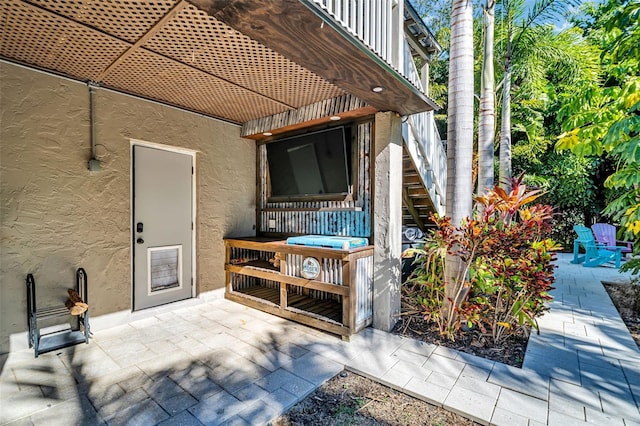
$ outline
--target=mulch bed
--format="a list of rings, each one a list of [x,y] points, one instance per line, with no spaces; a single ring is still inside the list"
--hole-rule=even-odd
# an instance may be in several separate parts
[[[441,336],[435,325],[426,323],[420,313],[403,314],[395,327],[393,333],[456,350],[517,367],[521,367],[524,359],[528,338],[522,331],[519,335],[509,336],[498,345],[493,345],[490,337],[483,336],[479,331],[468,331],[458,336],[455,341],[451,341],[445,337]]]
[[[401,315],[392,332],[399,335],[412,338],[474,355],[491,360],[517,367],[521,367],[523,362],[528,340],[527,333],[531,330],[528,328],[506,338],[498,345],[494,345],[491,336],[482,335],[479,330],[468,330],[463,333],[459,333],[454,342],[440,334],[436,325],[432,323],[427,323],[423,318],[422,309],[417,300],[419,286],[404,284],[402,288],[401,303]]]
[[[610,296],[620,315],[630,332],[640,350],[640,284],[633,284],[629,282],[603,282],[604,287]]]

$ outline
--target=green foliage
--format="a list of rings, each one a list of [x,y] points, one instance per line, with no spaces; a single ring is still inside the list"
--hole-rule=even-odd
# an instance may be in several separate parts
[[[599,204],[594,195],[600,195],[605,181],[593,178],[594,164],[567,161],[564,165],[561,156],[553,151],[554,139],[561,131],[556,117],[563,94],[574,91],[576,85],[585,80],[597,82],[599,77],[599,49],[583,37],[578,29],[572,28],[559,32],[553,26],[541,24],[546,21],[538,19],[546,14],[555,14],[561,5],[551,2],[540,2],[536,12],[532,11],[529,17],[515,18],[520,24],[515,26],[513,35],[515,43],[512,60],[513,77],[511,113],[512,129],[512,166],[515,173],[525,172],[531,181],[543,186],[547,193],[543,201],[554,206],[559,215],[554,220],[560,224],[553,236],[565,246],[572,238],[572,219],[578,216],[578,222],[585,223],[585,216],[591,215],[592,206]],[[572,200],[571,195],[579,199],[579,204]]]
[[[422,249],[412,248],[407,250],[403,253],[403,257],[410,258],[416,257],[417,266],[408,281],[408,284],[421,287],[417,290],[414,288],[411,294],[416,294],[418,304],[423,307],[424,318],[426,321],[436,323],[441,331],[446,329],[440,314],[444,302],[445,294],[444,282],[443,278],[446,255],[445,250],[440,242],[434,239],[430,239]]]
[[[534,206],[536,213],[509,226],[494,228],[479,254],[472,269],[473,291],[468,304],[474,308],[474,323],[484,330],[489,330],[494,341],[498,343],[516,327],[526,325],[537,328],[536,318],[545,310],[544,302],[551,299],[548,294],[553,280],[552,250],[556,246],[551,239],[539,239],[540,235],[534,235],[546,228],[543,232],[548,233],[550,225],[551,210],[549,206]]]
[[[575,224],[584,223],[589,223],[593,220],[600,221],[609,221],[610,219],[600,217],[607,201],[612,199],[610,192],[604,188],[604,182],[607,175],[613,167],[611,160],[606,158],[582,157],[569,152],[561,154],[553,151],[549,151],[538,157],[537,161],[520,159],[515,163],[528,172],[526,183],[544,189],[545,194],[537,201],[554,206],[555,213],[552,222],[553,228],[550,237],[567,250],[571,250],[575,234],[572,229]]]
[[[514,80],[512,118],[514,124],[513,145],[514,166],[517,161],[540,161],[541,157],[551,150],[554,138],[561,130],[556,123],[559,99],[565,93],[572,93],[575,89],[575,85],[585,81],[597,82],[599,74],[598,64],[599,50],[581,37],[577,30],[571,28],[557,34],[552,26],[539,26],[528,29],[526,34],[521,36],[521,47],[514,52],[513,67]]]
[[[425,321],[436,323],[440,333],[453,341],[461,326],[460,317],[466,316],[462,310],[462,306],[468,296],[470,284],[467,278],[471,262],[474,258],[481,240],[475,239],[470,235],[464,233],[473,230],[466,225],[457,228],[452,225],[451,218],[432,217],[438,226],[437,230],[432,233],[423,249],[409,249],[405,255],[410,257],[416,254],[419,265],[409,282],[422,286],[422,292],[418,292],[418,301],[422,307]],[[453,282],[445,282],[445,262],[450,261],[453,254],[459,260],[456,264],[457,270]]]
[[[621,266],[620,271],[625,272],[631,272],[632,274],[633,275],[637,277],[640,273],[640,258],[636,257],[629,260],[626,262]]]
[[[423,290],[419,297],[425,320],[436,323],[441,333],[453,340],[464,322],[469,327],[477,327],[497,343],[520,328],[537,327],[536,318],[545,311],[544,302],[550,299],[549,293],[553,280],[552,250],[556,248],[554,242],[547,237],[550,231],[551,207],[540,205],[526,206],[542,194],[539,190],[528,191],[520,178],[512,182],[513,188],[511,194],[498,187],[476,199],[478,209],[473,220],[468,220],[459,227],[453,226],[449,218],[434,218],[438,227],[434,232],[423,250],[413,250],[407,255],[420,254],[420,264],[410,282],[421,285]],[[445,293],[444,268],[446,256],[453,256],[461,261],[454,283],[445,283],[453,288],[453,292]],[[444,305],[451,305],[452,309],[446,310]]]
[[[621,224],[621,238],[635,240],[634,249],[636,255],[640,250],[640,197],[640,130],[640,4],[636,1],[620,1],[611,0],[597,8],[588,9],[591,16],[580,21],[586,34],[595,43],[600,43],[603,53],[600,58],[603,80],[595,82],[586,82],[577,86],[573,94],[568,94],[558,116],[562,121],[563,132],[556,145],[557,150],[570,150],[579,155],[601,155],[606,151],[616,160],[616,170],[607,178],[605,185],[618,195],[603,211]]]

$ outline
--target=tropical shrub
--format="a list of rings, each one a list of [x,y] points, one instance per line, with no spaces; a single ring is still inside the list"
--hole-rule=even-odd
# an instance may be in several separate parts
[[[481,239],[473,237],[474,227],[473,222],[459,228],[454,227],[448,217],[443,218],[432,216],[438,227],[427,239],[423,249],[410,249],[405,252],[406,257],[416,256],[416,260],[419,264],[409,282],[422,287],[422,291],[417,292],[425,320],[436,324],[441,334],[453,340],[461,325],[459,318],[466,318],[472,316],[468,313],[463,311],[467,306],[463,303],[467,298],[471,287],[468,278],[471,261],[475,258]],[[445,284],[444,273],[446,259],[452,255],[459,259],[457,272],[453,281]]]
[[[463,324],[467,327],[475,327],[498,343],[503,339],[518,330],[528,330],[528,326],[538,329],[536,320],[545,310],[545,302],[551,299],[548,293],[553,283],[553,262],[556,245],[548,236],[551,230],[552,208],[545,205],[525,206],[542,194],[539,190],[528,191],[521,178],[512,180],[513,190],[509,193],[498,187],[475,199],[477,208],[473,219],[469,219],[459,227],[455,227],[448,218],[433,217],[437,227],[422,250],[412,249],[407,255],[419,254],[420,264],[410,281],[414,285],[421,285],[423,289],[419,297],[425,320],[436,324],[441,334],[453,340]],[[461,267],[453,283],[445,283],[443,276],[444,263],[447,255],[458,257]],[[446,286],[450,286],[450,293],[445,293]]]

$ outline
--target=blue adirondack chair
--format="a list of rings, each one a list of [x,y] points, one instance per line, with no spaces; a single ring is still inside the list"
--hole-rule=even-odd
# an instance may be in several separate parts
[[[610,247],[605,248],[605,246],[596,242],[591,229],[581,225],[575,225],[573,229],[579,235],[574,241],[574,256],[571,263],[579,264],[584,262],[584,267],[593,267],[602,265],[609,262],[615,262],[616,269],[620,267],[623,247],[615,247],[615,251]],[[580,256],[580,245],[584,248],[585,254]]]

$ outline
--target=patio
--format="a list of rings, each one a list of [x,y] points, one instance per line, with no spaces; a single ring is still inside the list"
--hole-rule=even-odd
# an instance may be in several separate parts
[[[624,278],[613,267],[587,268],[570,264],[570,255],[559,255],[555,298],[550,311],[540,320],[541,334],[531,337],[522,370],[455,351],[388,334],[369,328],[345,343],[335,337],[222,299],[162,312],[127,325],[95,332],[91,343],[48,353],[34,359],[30,349],[1,356],[0,394],[1,402],[0,424],[264,424],[298,402],[325,381],[346,368],[485,424],[564,425],[589,423],[630,425],[640,423],[640,354],[599,281]]]

